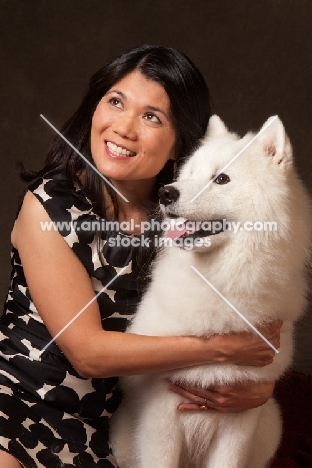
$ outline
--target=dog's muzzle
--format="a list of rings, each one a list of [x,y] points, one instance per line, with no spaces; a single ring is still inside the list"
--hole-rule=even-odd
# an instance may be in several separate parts
[[[212,229],[202,229],[200,226],[202,222],[198,222],[199,228],[190,232],[187,228],[183,229],[179,232],[176,228],[171,229],[167,232],[167,236],[175,238],[179,237],[184,238],[188,237],[193,239],[201,237],[206,237],[224,232],[223,221],[222,219],[211,220],[210,222],[213,227]],[[172,185],[166,185],[160,188],[158,192],[160,201],[160,203],[166,207],[170,206],[172,203],[177,201],[181,193]],[[180,218],[177,214],[170,213],[166,209],[166,213],[169,218]],[[185,219],[184,223],[192,222]],[[214,228],[216,225],[220,226],[216,229]]]

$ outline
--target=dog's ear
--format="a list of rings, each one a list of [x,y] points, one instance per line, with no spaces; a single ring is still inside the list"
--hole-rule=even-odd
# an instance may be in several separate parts
[[[220,137],[225,135],[229,133],[227,128],[219,116],[216,115],[212,115],[209,120],[208,127],[207,126],[206,136],[207,138],[214,137]]]
[[[288,166],[293,164],[292,147],[282,122],[277,115],[269,118],[262,127],[260,131],[262,133],[261,138],[265,148],[267,155],[271,157],[274,163],[282,167]]]

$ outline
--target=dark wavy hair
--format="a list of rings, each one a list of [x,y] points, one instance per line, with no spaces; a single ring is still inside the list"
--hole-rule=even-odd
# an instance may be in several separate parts
[[[114,85],[128,74],[134,71],[139,71],[143,76],[160,84],[166,92],[169,98],[176,136],[175,151],[175,164],[178,168],[185,158],[191,154],[198,146],[205,133],[211,113],[211,97],[203,76],[192,62],[182,53],[172,48],[154,45],[141,45],[122,54],[95,73],[90,80],[89,86],[79,107],[70,119],[66,122],[61,131],[65,138],[94,165],[90,147],[90,138],[92,119],[95,110],[100,100]],[[60,136],[56,136],[49,151],[43,168],[37,172],[28,171],[20,164],[20,176],[24,181],[29,182],[48,173],[55,172],[63,173],[69,181],[75,181],[81,185],[78,175],[83,174],[83,191],[92,203],[95,212],[104,217],[109,202],[113,204],[115,220],[118,220],[118,199],[115,192]],[[157,218],[158,189],[163,185],[171,183],[174,176],[173,161],[169,160],[157,176],[153,198],[149,207],[150,216]],[[150,248],[146,249],[138,248],[136,259],[141,270],[140,277],[148,277],[149,269],[156,252],[152,242]],[[100,242],[98,236],[98,249],[100,257]],[[149,233],[151,240],[154,233]]]
[[[165,90],[169,98],[170,102],[176,136],[175,152],[177,165],[195,150],[205,133],[211,112],[211,100],[208,88],[202,75],[193,63],[182,53],[172,48],[155,45],[142,45],[125,52],[102,68],[93,75],[81,104],[73,115],[64,125],[61,132],[72,144],[81,153],[94,165],[90,147],[90,139],[92,116],[99,102],[109,89],[128,74],[134,71],[138,71],[147,78],[159,83]],[[113,204],[116,218],[118,217],[118,200],[115,192],[60,136],[56,136],[49,151],[43,168],[37,172],[28,171],[21,165],[20,175],[23,180],[28,182],[47,173],[56,171],[61,172],[71,181],[77,180],[77,175],[84,172],[84,191],[92,202],[95,209],[101,216],[105,215],[105,208],[104,195],[109,196]],[[157,193],[160,186],[171,182],[173,178],[172,161],[168,162],[158,176],[155,188],[155,202],[157,198]]]

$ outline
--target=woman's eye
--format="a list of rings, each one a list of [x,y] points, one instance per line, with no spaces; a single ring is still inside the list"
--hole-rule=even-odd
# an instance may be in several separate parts
[[[109,101],[113,106],[117,107],[121,107],[122,103],[121,103],[120,99],[114,97],[109,100]]]
[[[230,182],[230,178],[227,174],[221,173],[214,179],[214,182],[221,185],[226,184]]]
[[[161,123],[160,119],[155,114],[151,113],[149,113],[145,114],[146,121],[147,120],[154,123]]]

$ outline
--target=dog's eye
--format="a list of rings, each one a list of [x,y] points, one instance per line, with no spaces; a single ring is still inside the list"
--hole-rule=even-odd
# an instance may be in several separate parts
[[[216,182],[216,183],[221,185],[226,184],[230,182],[230,177],[227,175],[223,173],[222,173],[220,174],[219,174],[217,178],[213,181],[215,182]]]

